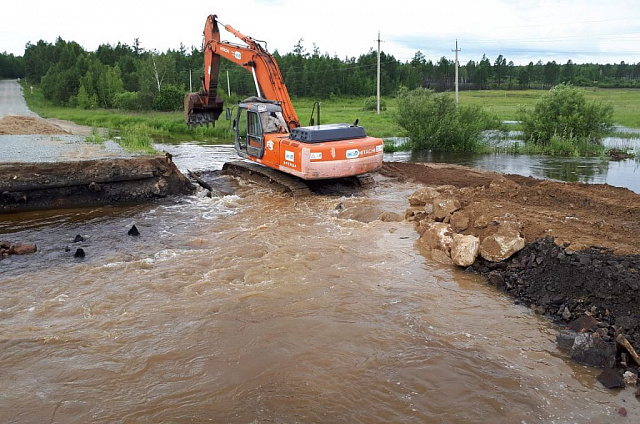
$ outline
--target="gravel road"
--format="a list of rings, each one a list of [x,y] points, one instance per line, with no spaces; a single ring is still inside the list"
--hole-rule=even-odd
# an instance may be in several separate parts
[[[37,116],[36,114],[29,110],[25,101],[22,88],[16,80],[0,80],[0,118],[9,115],[32,116]]]
[[[107,139],[104,143],[91,143],[85,142],[85,135],[90,134],[91,128],[81,127],[70,122],[55,120],[42,120],[45,125],[56,126],[60,129],[60,134],[43,133],[42,125],[32,126],[34,119],[23,119],[7,118],[14,115],[32,117],[41,120],[37,115],[28,109],[24,96],[31,93],[24,93],[19,83],[15,80],[0,80],[0,120],[18,121],[12,125],[21,125],[20,122],[24,121],[24,127],[20,127],[21,131],[26,128],[26,132],[3,132],[4,126],[0,129],[0,163],[17,162],[56,162],[131,157],[136,155],[121,148],[118,143]]]

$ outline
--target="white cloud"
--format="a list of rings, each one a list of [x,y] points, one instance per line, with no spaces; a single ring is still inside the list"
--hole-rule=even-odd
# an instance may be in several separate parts
[[[575,62],[637,62],[640,40],[640,2],[633,0],[518,0],[469,0],[447,1],[401,0],[394,2],[375,2],[360,0],[326,0],[322,2],[295,0],[237,0],[230,2],[196,2],[112,0],[108,2],[90,2],[77,0],[57,1],[42,0],[6,3],[0,28],[3,51],[21,55],[27,42],[35,43],[41,39],[53,43],[57,36],[77,42],[90,51],[102,44],[131,43],[138,37],[143,48],[165,51],[170,48],[200,46],[203,26],[207,15],[216,13],[221,21],[254,38],[266,40],[271,51],[289,52],[301,37],[307,50],[311,50],[313,42],[325,53],[343,58],[361,55],[374,47],[378,29],[384,42],[383,50],[401,60],[409,60],[418,49],[435,62],[440,56],[454,57],[451,51],[457,38],[462,49],[460,61],[479,60],[484,52],[491,60],[500,54],[517,63],[554,60],[564,63],[570,58]]]

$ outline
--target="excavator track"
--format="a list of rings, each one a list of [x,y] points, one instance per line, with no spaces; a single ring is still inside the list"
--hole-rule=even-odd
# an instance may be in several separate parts
[[[367,189],[375,187],[376,184],[374,179],[372,175],[370,174],[364,174],[353,177],[356,181],[356,183],[360,188]]]
[[[321,193],[324,185],[326,190],[326,185],[340,183],[344,187],[345,182],[350,187],[358,189],[368,189],[374,187],[376,183],[371,174],[365,174],[341,179],[325,180],[318,180],[306,181],[299,178],[258,164],[253,162],[241,161],[234,161],[223,164],[222,174],[232,175],[252,181],[258,184],[282,193],[287,193],[295,197],[308,196],[317,191]]]
[[[225,163],[222,170],[223,174],[233,175],[250,180],[259,184],[273,189],[282,193],[288,193],[295,197],[308,196],[312,194],[309,188],[303,181],[298,178],[255,163],[242,161],[234,161]]]

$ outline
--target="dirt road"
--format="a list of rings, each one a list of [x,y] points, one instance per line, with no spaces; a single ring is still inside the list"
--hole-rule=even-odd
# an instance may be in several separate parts
[[[29,110],[24,99],[21,86],[19,84],[16,80],[0,80],[0,99],[4,99],[0,103],[0,118],[8,115],[31,116],[37,116]]]

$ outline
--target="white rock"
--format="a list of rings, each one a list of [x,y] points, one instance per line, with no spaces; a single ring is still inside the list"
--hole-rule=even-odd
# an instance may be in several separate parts
[[[472,265],[475,261],[478,255],[480,242],[478,238],[472,235],[468,235],[454,234],[451,249],[451,258],[454,264],[459,266],[466,267]]]
[[[430,222],[424,225],[424,231],[421,236],[420,241],[426,244],[429,248],[443,251],[448,255],[450,255],[451,248],[453,241],[453,232],[449,224],[438,222]]]
[[[525,247],[525,240],[521,237],[519,232],[509,228],[500,228],[496,233],[483,239],[480,245],[480,255],[486,260],[494,262],[500,262],[510,257],[515,253]]]

